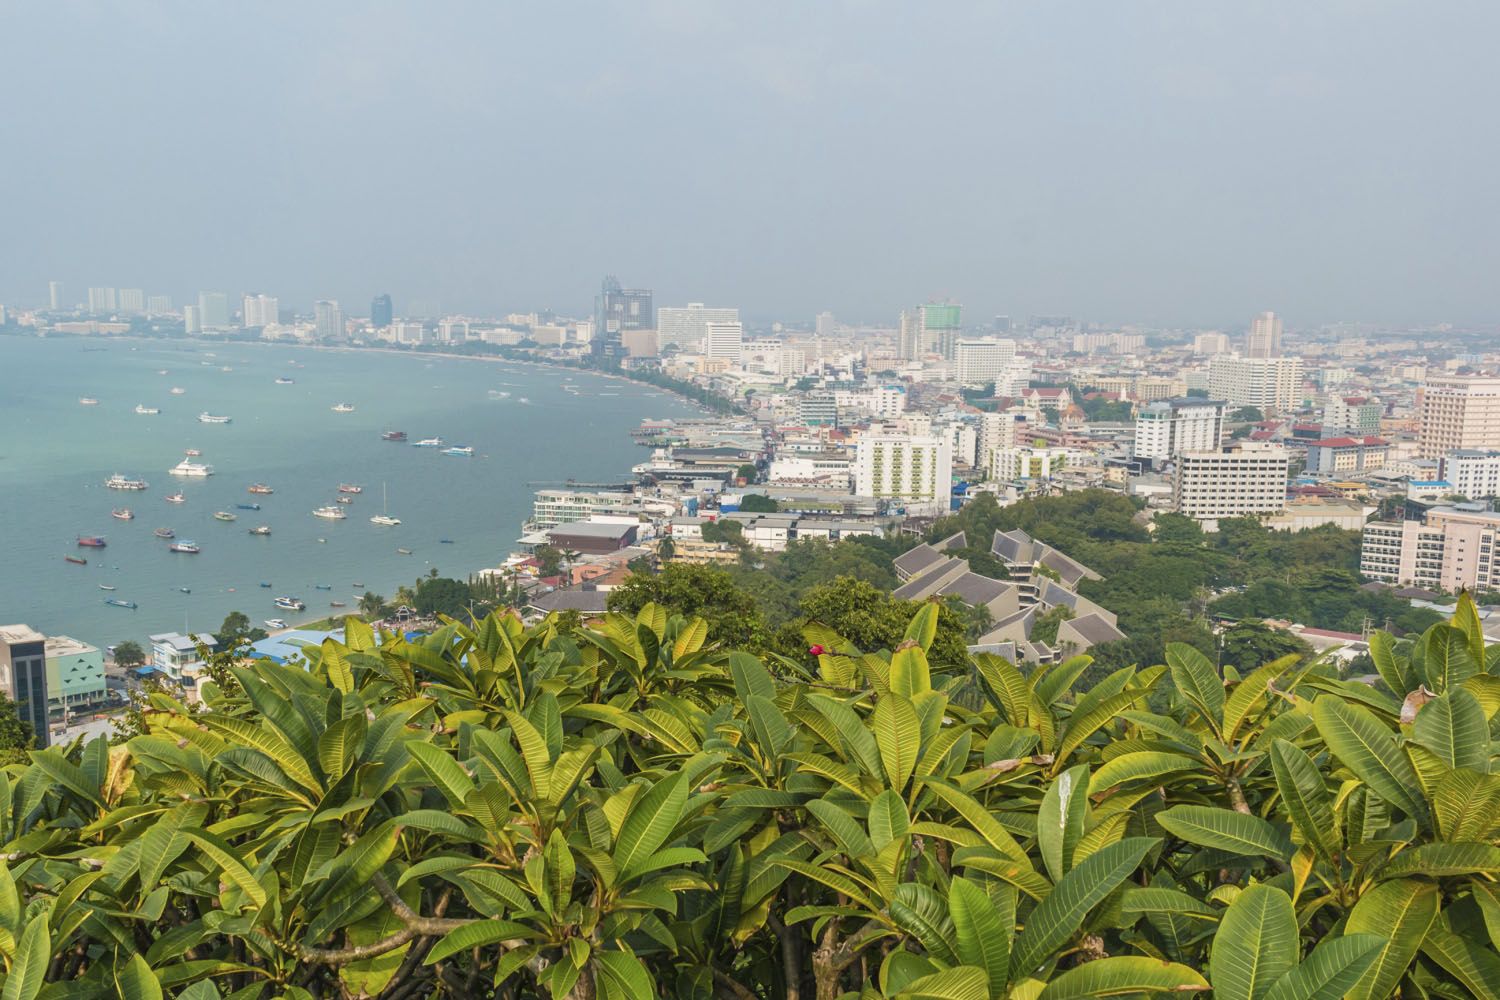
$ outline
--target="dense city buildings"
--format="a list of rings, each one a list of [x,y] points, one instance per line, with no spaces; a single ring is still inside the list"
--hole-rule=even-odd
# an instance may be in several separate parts
[[[1362,539],[1360,573],[1368,578],[1403,585],[1457,591],[1461,589],[1500,592],[1500,515],[1474,504],[1457,507],[1438,506],[1427,510],[1422,518],[1397,522],[1373,521],[1365,526]]]
[[[742,350],[743,336],[742,324],[737,321],[731,322],[715,322],[711,321],[705,324],[702,346],[704,355],[711,359],[725,359],[735,362],[740,360]]]
[[[935,354],[945,360],[953,361],[957,343],[962,334],[960,305],[951,303],[938,304],[928,303],[919,306],[921,337],[921,352]]]
[[[1443,376],[1428,378],[1422,389],[1418,439],[1422,457],[1435,459],[1455,450],[1500,450],[1500,377]]]
[[[1224,402],[1192,397],[1155,401],[1140,409],[1136,418],[1133,453],[1136,458],[1163,463],[1186,451],[1203,451],[1218,449],[1224,441]]]
[[[872,431],[860,436],[856,453],[855,494],[862,496],[901,501],[911,510],[938,513],[947,509],[952,477],[951,443],[944,437]]]
[[[618,367],[626,353],[620,336],[624,331],[654,329],[653,295],[649,289],[624,289],[614,275],[605,277],[595,303],[595,334],[591,342],[591,354],[596,361],[606,368]]]
[[[657,310],[657,328],[661,345],[694,347],[702,343],[706,335],[708,323],[739,323],[739,310],[735,308],[723,308],[707,307],[702,303],[689,302],[685,307],[662,307]]]
[[[1385,464],[1390,445],[1380,438],[1371,436],[1346,436],[1337,438],[1323,439],[1308,443],[1306,469],[1309,473],[1344,474],[1382,468]]]

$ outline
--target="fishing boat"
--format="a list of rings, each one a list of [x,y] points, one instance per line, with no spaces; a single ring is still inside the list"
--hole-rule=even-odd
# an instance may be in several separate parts
[[[355,484],[340,484],[337,492],[351,494],[358,494],[362,493],[362,486]]]
[[[117,519],[128,520],[135,518],[133,512],[128,508],[113,508],[111,512],[111,516]]]
[[[316,516],[329,519],[344,519],[348,516],[336,505],[326,505],[316,509],[312,512]]]
[[[303,611],[306,607],[305,603],[295,597],[284,596],[275,598],[273,602],[276,607],[286,610]]]
[[[249,533],[261,536],[269,536],[271,532],[270,526],[262,525],[249,529]]]
[[[226,511],[216,511],[213,516],[216,519],[223,521],[232,521],[236,520],[236,515]]]
[[[275,379],[275,384],[294,384],[294,380],[290,378],[283,377],[279,377]]]
[[[104,603],[115,606],[135,610],[138,606],[134,601],[129,601],[110,598],[105,600]]]
[[[322,590],[331,590],[331,585],[319,584],[320,585],[315,585],[315,589]]]
[[[259,511],[261,508],[261,504],[252,502],[253,503],[244,503],[236,504],[236,509],[245,510]]]
[[[172,528],[160,528],[155,530],[154,534],[157,537],[165,539],[172,539],[175,534]]]
[[[441,437],[433,437],[417,441],[413,445],[414,447],[433,448],[438,448],[443,446],[444,442]]]
[[[281,619],[274,618],[263,621],[268,628],[275,630],[285,629],[288,627],[286,622]]]
[[[99,404],[99,400],[91,397],[82,397],[78,400],[81,405],[94,406]]]
[[[133,411],[139,415],[158,415],[160,411],[158,408],[144,406],[144,404],[137,404]]]
[[[214,471],[213,466],[209,464],[193,462],[186,458],[168,471],[172,475],[182,477],[205,478],[212,475]]]
[[[338,601],[330,601],[329,604],[330,607],[341,608],[346,606],[346,602]]]
[[[442,544],[454,544],[453,540],[444,538],[438,541]]]
[[[216,415],[204,410],[197,419],[201,422],[211,424],[228,424],[232,422],[232,417],[225,415]]]
[[[196,554],[200,552],[200,548],[193,540],[180,540],[169,545],[169,551],[176,553],[192,554]]]
[[[173,394],[184,394],[186,391],[183,387],[174,387],[169,391]]]
[[[404,548],[397,548],[397,552],[401,554],[412,555],[412,550]]]
[[[364,589],[364,584],[357,582],[350,585],[357,589]]]
[[[115,585],[105,584],[100,584],[99,586],[101,590],[109,591],[113,591],[117,588]]]
[[[340,402],[331,408],[333,412],[338,412],[342,413],[355,411],[356,407],[352,404],[344,402]]]
[[[352,497],[344,496],[335,497],[335,502],[339,504],[348,505],[352,504],[354,501]]]
[[[139,478],[126,476],[121,474],[114,474],[104,483],[107,488],[123,490],[145,490],[148,486],[147,482]]]
[[[262,588],[270,589],[272,586],[272,584],[268,582],[260,582],[259,585]]]
[[[65,561],[75,564],[82,565],[86,565],[88,561],[84,558],[70,555],[65,557]]]
[[[248,492],[261,495],[270,495],[274,493],[274,489],[263,483],[258,482],[248,487]]]
[[[166,502],[179,504],[185,502],[185,497],[183,493],[179,492],[167,495],[164,498]]]
[[[106,546],[106,540],[101,536],[77,536],[77,545],[85,547],[102,548]]]
[[[389,430],[381,434],[381,439],[385,441],[392,441],[397,442],[406,440],[407,436],[406,432],[398,430]]]
[[[443,450],[442,454],[450,456],[469,457],[473,457],[474,451],[473,446],[453,446]]]

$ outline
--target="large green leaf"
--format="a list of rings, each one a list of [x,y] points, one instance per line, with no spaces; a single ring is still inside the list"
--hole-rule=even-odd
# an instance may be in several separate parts
[[[1202,767],[1201,762],[1181,754],[1152,750],[1126,752],[1112,758],[1099,767],[1092,777],[1090,787],[1095,793],[1100,793],[1116,785],[1131,781],[1151,779],[1167,774],[1196,770]]]
[[[680,820],[687,801],[688,789],[680,772],[669,777],[661,779],[644,794],[638,795],[632,804],[616,839],[613,859],[622,881],[635,874],[635,867],[642,864],[664,844]]]
[[[1277,739],[1272,744],[1269,754],[1278,791],[1294,825],[1303,842],[1309,844],[1325,862],[1331,864],[1342,848],[1332,798],[1319,771],[1306,754],[1286,740]]]
[[[988,982],[983,969],[966,966],[957,966],[910,982],[895,994],[896,1000],[989,1000]]]
[[[188,830],[183,831],[224,875],[236,887],[252,900],[256,906],[263,906],[267,900],[266,891],[236,856],[240,853],[219,837],[204,830]]]
[[[1411,735],[1412,741],[1429,749],[1450,768],[1467,768],[1487,773],[1490,763],[1490,745],[1488,721],[1476,697],[1464,688],[1453,687],[1423,705],[1417,713]]]
[[[116,973],[116,980],[121,1000],[162,1000],[163,996],[162,986],[156,975],[141,954],[135,953]]]
[[[956,948],[957,941],[954,923],[950,914],[948,902],[931,887],[918,883],[904,883],[896,887],[889,905],[889,914],[896,925],[919,941],[926,952],[948,965],[959,964]]]
[[[1417,688],[1418,682],[1408,660],[1397,655],[1395,651],[1395,642],[1389,634],[1383,631],[1376,631],[1371,634],[1369,641],[1370,652],[1380,676],[1398,698]]]
[[[1500,997],[1500,958],[1472,937],[1455,933],[1445,925],[1446,913],[1430,926],[1421,946],[1423,952],[1460,982],[1476,997],[1486,999]]]
[[[1178,805],[1157,814],[1156,819],[1168,832],[1190,843],[1242,855],[1265,855],[1285,861],[1293,854],[1294,848],[1289,839],[1269,823],[1259,817],[1217,807],[1185,805]]]
[[[1462,629],[1446,624],[1440,623],[1428,629],[1423,638],[1423,667],[1429,688],[1439,694],[1463,684],[1469,678],[1482,671],[1484,665],[1473,658],[1468,636]]]
[[[1464,875],[1479,875],[1500,876],[1500,848],[1489,843],[1442,842],[1424,844],[1400,851],[1376,872],[1381,880],[1411,876],[1446,877]]]
[[[962,964],[983,968],[989,980],[991,995],[998,996],[1003,994],[1008,973],[1011,944],[1014,926],[1016,891],[1007,886],[999,893],[1009,904],[1002,912],[985,892],[974,883],[961,877],[953,877],[949,887],[949,900],[958,956]]]
[[[505,920],[477,920],[459,927],[443,936],[425,957],[423,964],[430,965],[457,953],[507,940],[524,940],[532,936],[534,932],[523,924]]]
[[[1215,667],[1199,650],[1185,643],[1173,642],[1166,645],[1166,658],[1174,685],[1179,693],[1197,709],[1216,735],[1220,735],[1225,701],[1224,685]]]
[[[872,724],[882,763],[890,788],[899,792],[904,789],[913,772],[919,752],[921,738],[918,719],[910,698],[893,693],[880,698],[873,714]]]
[[[899,794],[894,791],[887,789],[871,800],[868,817],[869,835],[872,845],[877,852],[884,849],[887,844],[898,837],[904,836],[910,825],[909,813],[905,802]]]
[[[1296,965],[1298,957],[1298,925],[1290,897],[1283,890],[1256,883],[1241,891],[1225,913],[1214,938],[1210,959],[1210,974],[1215,1000],[1262,1000],[1280,978]]]
[[[1128,838],[1103,848],[1083,860],[1062,878],[1047,897],[1031,911],[1012,951],[1012,980],[1031,974],[1052,958],[1054,952],[1080,929],[1088,912],[1126,879],[1138,866],[1149,850],[1159,842],[1154,838]]]
[[[1266,995],[1265,1000],[1339,1000],[1374,962],[1386,939],[1372,934],[1348,934],[1340,936],[1324,938],[1304,961],[1281,976]]]
[[[875,854],[876,849],[857,821],[840,807],[832,802],[822,799],[811,799],[805,804],[808,811],[816,818],[842,851],[852,860]]]
[[[35,919],[28,922],[23,930],[0,993],[0,1000],[34,1000],[45,981],[51,952],[49,929],[46,920]]]
[[[1044,793],[1037,817],[1037,839],[1040,852],[1048,873],[1054,883],[1061,879],[1072,864],[1074,850],[1084,832],[1085,821],[1088,813],[1088,797],[1090,789],[1089,770],[1088,765],[1078,765],[1057,776]]]
[[[1316,699],[1313,706],[1314,723],[1323,740],[1340,761],[1386,801],[1395,805],[1425,828],[1430,828],[1431,822],[1416,771],[1405,753],[1397,746],[1394,734],[1366,708],[1344,702],[1335,696],[1325,695]]]
[[[1441,897],[1436,883],[1413,879],[1383,882],[1366,892],[1350,911],[1345,927],[1345,934],[1372,934],[1385,938],[1387,943],[1381,948],[1370,966],[1348,992],[1348,1000],[1386,1000],[1413,960],[1438,912]]]
[[[1141,956],[1119,956],[1091,961],[1053,977],[1037,1000],[1086,1000],[1097,997],[1133,996],[1150,993],[1171,993],[1191,996],[1194,991],[1207,990],[1210,985],[1199,973],[1187,966]]]
[[[432,780],[438,789],[455,809],[463,809],[469,792],[475,787],[472,777],[444,750],[429,743],[413,740],[404,744],[406,750]]]

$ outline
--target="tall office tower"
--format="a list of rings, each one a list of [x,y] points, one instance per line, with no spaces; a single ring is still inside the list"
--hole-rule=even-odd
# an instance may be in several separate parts
[[[133,314],[139,314],[145,311],[145,297],[142,289],[120,289],[118,293],[118,307],[121,312]]]
[[[743,337],[742,324],[738,322],[709,322],[706,327],[703,343],[703,353],[710,358],[720,358],[738,362],[741,356]]]
[[[279,302],[277,298],[258,293],[247,293],[243,300],[243,326],[248,329],[254,329],[276,324],[279,319]]]
[[[901,311],[899,319],[899,337],[898,354],[902,360],[917,360],[924,354],[926,345],[922,333],[921,315],[919,311]]]
[[[1010,316],[1001,314],[996,316],[994,320],[994,328],[997,333],[1009,333],[1012,329],[1012,321]]]
[[[22,722],[30,722],[36,739],[35,748],[44,750],[49,744],[46,637],[23,624],[0,626],[0,690],[17,704],[16,710]]]
[[[90,287],[88,291],[88,305],[90,313],[111,313],[117,310],[117,290],[112,287]]]
[[[172,300],[170,295],[152,295],[147,297],[147,313],[153,315],[159,315],[172,312]]]
[[[202,330],[200,309],[195,305],[185,305],[183,309],[184,329],[186,333],[191,334],[200,333]]]
[[[61,311],[64,307],[64,285],[62,281],[53,280],[49,282],[49,307],[51,311]]]
[[[342,338],[344,334],[344,318],[338,302],[334,300],[318,300],[314,306],[314,320],[315,334],[319,339],[332,338]]]
[[[596,334],[591,343],[591,352],[596,360],[605,367],[617,367],[625,354],[620,335],[624,330],[641,330],[654,328],[654,315],[651,291],[646,289],[624,289],[612,274],[603,279],[600,293],[596,298]]]
[[[997,393],[1001,392],[1001,382],[1009,383],[1008,373],[1015,359],[1016,343],[1009,339],[984,338],[957,340],[955,347],[955,360],[957,379],[964,386],[982,386],[995,382]]]
[[[1228,353],[1230,349],[1229,336],[1220,332],[1205,332],[1195,336],[1193,346],[1193,354],[1200,356],[1210,356],[1218,354]]]
[[[837,326],[834,314],[827,311],[818,314],[815,319],[815,332],[818,337],[830,337],[834,335]]]
[[[961,334],[961,305],[949,303],[943,304],[925,304],[918,307],[922,317],[923,335],[928,351],[939,354],[946,360],[954,360],[957,342]]]
[[[218,330],[227,330],[231,328],[231,314],[228,294],[221,292],[200,292],[198,305],[200,325],[203,331]]]
[[[1205,520],[1277,512],[1285,509],[1289,454],[1284,447],[1266,442],[1241,441],[1229,448],[1182,452],[1178,455],[1173,487],[1174,510],[1187,516]]]
[[[1264,412],[1272,410],[1284,411],[1294,409],[1301,401],[1302,358],[1293,357],[1246,358],[1233,355],[1218,355],[1209,360],[1208,394],[1210,398],[1224,400],[1231,407],[1256,407]]]
[[[393,318],[393,310],[391,297],[387,294],[381,294],[372,300],[370,311],[371,326],[376,329],[382,329],[391,325]]]
[[[1246,342],[1246,356],[1253,358],[1272,358],[1281,356],[1282,328],[1282,319],[1271,312],[1264,312],[1253,318]]]
[[[1206,451],[1218,449],[1223,444],[1225,403],[1190,397],[1153,402],[1139,411],[1135,428],[1134,457],[1160,463],[1171,459],[1185,451]]]
[[[657,311],[657,328],[661,346],[673,345],[695,347],[703,342],[707,323],[734,323],[739,321],[738,308],[723,308],[705,307],[703,303],[688,303],[687,307],[664,307]]]
[[[948,508],[952,482],[952,460],[951,441],[944,435],[883,434],[867,432],[861,435],[856,448],[856,495],[905,501],[907,507],[926,505],[945,512]]]
[[[1439,458],[1454,450],[1500,450],[1500,377],[1429,377],[1423,388],[1419,418],[1418,443],[1423,458]]]

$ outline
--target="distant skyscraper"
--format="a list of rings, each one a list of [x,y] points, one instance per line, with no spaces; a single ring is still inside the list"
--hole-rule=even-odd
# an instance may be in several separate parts
[[[145,311],[145,297],[142,289],[120,289],[118,295],[118,310],[125,313],[138,314]]]
[[[381,294],[372,300],[370,311],[371,326],[376,329],[382,329],[391,325],[393,318],[393,309],[391,297],[387,294]]]
[[[596,334],[591,343],[591,353],[605,367],[616,367],[624,354],[620,336],[622,331],[654,329],[654,316],[651,291],[646,289],[624,289],[612,274],[603,280],[600,294],[596,299]]]
[[[60,311],[65,308],[64,303],[64,286],[63,282],[54,280],[49,282],[49,308],[53,311]]]
[[[185,305],[183,309],[184,328],[186,333],[193,334],[201,332],[201,319],[199,307],[195,305]]]
[[[242,319],[244,327],[249,329],[260,328],[278,323],[279,301],[274,297],[256,293],[248,293],[244,296]]]
[[[954,360],[957,341],[961,334],[961,305],[946,303],[944,304],[925,304],[918,307],[922,320],[923,336],[927,352],[937,353],[947,360]]]
[[[657,318],[660,344],[694,346],[702,343],[708,323],[733,323],[739,321],[738,308],[719,308],[705,307],[703,303],[690,303],[685,307],[664,307],[658,311]]]
[[[902,360],[917,360],[925,351],[925,343],[922,335],[921,316],[918,311],[901,311],[899,318],[899,337],[898,354]]]
[[[1254,318],[1246,342],[1246,356],[1253,358],[1269,358],[1281,356],[1282,327],[1282,319],[1271,312],[1264,312]]]
[[[117,290],[112,287],[91,287],[88,291],[88,308],[91,313],[111,313],[117,310]]]
[[[218,330],[228,330],[231,326],[231,315],[228,294],[221,292],[200,292],[198,305],[200,326],[203,331]]]
[[[830,337],[834,335],[837,325],[835,318],[833,313],[827,311],[817,314],[815,321],[815,332],[818,337]]]
[[[742,325],[738,322],[727,323],[711,322],[706,325],[703,347],[705,355],[710,358],[721,358],[738,362],[741,356],[743,339]]]
[[[1012,328],[1012,322],[1010,316],[1006,315],[996,315],[994,322],[994,327],[996,331],[1001,333],[1010,332]]]
[[[319,339],[332,338],[342,338],[344,334],[344,324],[343,315],[338,302],[334,300],[317,300],[314,307],[314,314],[315,334]]]
[[[170,295],[152,295],[147,297],[147,313],[153,315],[159,315],[172,312],[172,300]]]

